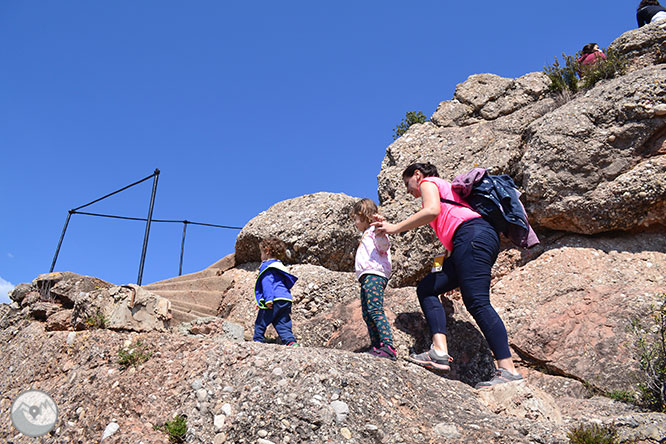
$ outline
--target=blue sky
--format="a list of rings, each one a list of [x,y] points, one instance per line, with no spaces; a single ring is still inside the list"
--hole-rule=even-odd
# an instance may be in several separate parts
[[[166,0],[133,2],[47,1],[0,1],[0,137],[2,173],[0,177],[0,302],[6,302],[8,289],[48,271],[68,211],[161,170],[153,218],[241,226],[276,202],[314,192],[341,192],[352,196],[377,198],[376,177],[394,129],[408,111],[420,110],[430,117],[440,101],[451,99],[456,85],[472,74],[487,72],[513,78],[541,69],[563,53],[572,54],[591,41],[605,47],[622,33],[636,27],[635,10],[638,1],[480,2],[472,7],[466,2],[425,1],[419,2],[372,1],[356,2],[269,1],[239,2],[212,1],[180,2]],[[73,215],[55,269],[96,276],[118,285],[137,281],[145,223]],[[144,284],[178,275],[182,223],[152,225],[143,278]],[[232,252],[237,231],[189,225],[182,272],[196,272]],[[148,181],[83,210],[142,218],[147,217],[152,182]]]

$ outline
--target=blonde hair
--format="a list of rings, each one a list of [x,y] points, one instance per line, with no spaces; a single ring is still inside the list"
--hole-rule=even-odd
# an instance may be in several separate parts
[[[270,236],[259,243],[259,247],[263,250],[272,258],[282,260],[285,256],[286,250],[286,246],[284,242],[274,236]]]
[[[371,199],[363,198],[355,203],[352,209],[352,217],[357,215],[363,217],[367,223],[373,223],[373,215],[378,213],[378,207]]]

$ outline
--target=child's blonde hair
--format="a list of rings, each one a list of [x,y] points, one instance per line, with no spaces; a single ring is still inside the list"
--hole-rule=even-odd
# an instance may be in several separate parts
[[[355,203],[352,209],[352,217],[357,215],[362,217],[368,223],[373,223],[373,215],[378,214],[378,207],[371,199],[363,198]]]
[[[286,246],[284,242],[274,236],[270,236],[259,243],[259,247],[263,250],[272,258],[282,260],[285,256],[286,250]]]

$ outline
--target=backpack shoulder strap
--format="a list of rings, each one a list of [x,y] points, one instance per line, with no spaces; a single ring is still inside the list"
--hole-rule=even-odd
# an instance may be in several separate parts
[[[444,203],[446,203],[462,207],[466,207],[469,208],[468,206],[458,202],[440,197],[440,201]]]

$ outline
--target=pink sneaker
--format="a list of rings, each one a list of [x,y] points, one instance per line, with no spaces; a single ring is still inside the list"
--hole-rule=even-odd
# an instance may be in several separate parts
[[[368,353],[374,356],[393,360],[397,360],[396,350],[390,345],[382,343],[381,342],[379,347],[373,347]]]

